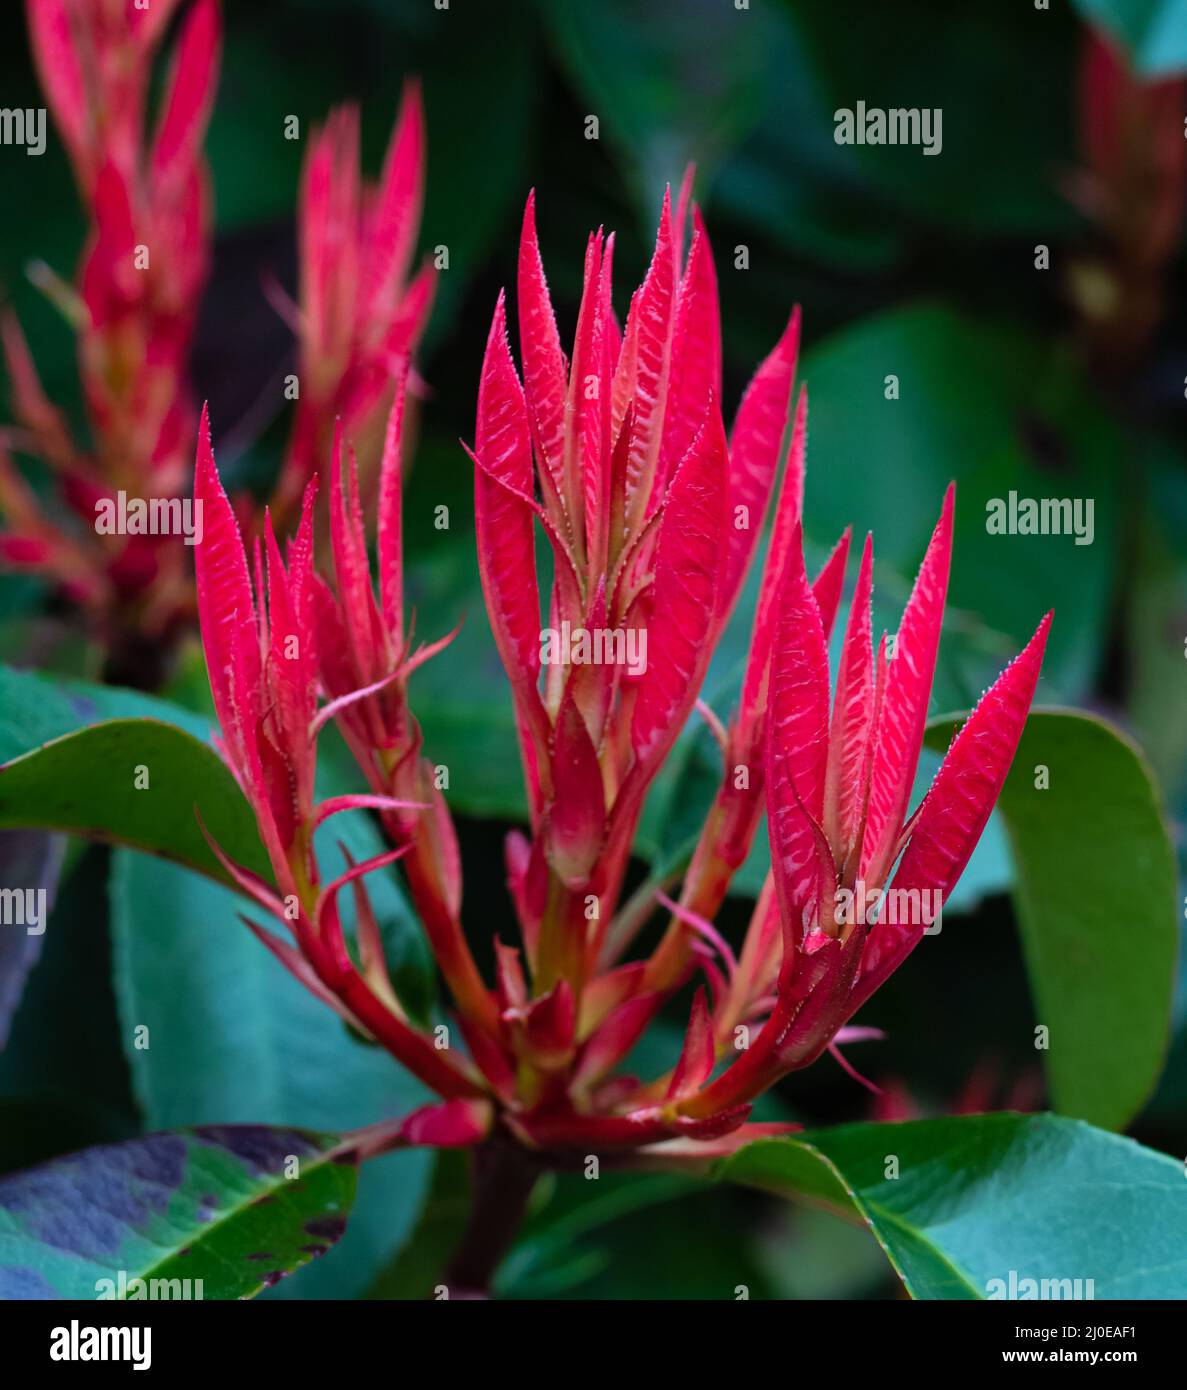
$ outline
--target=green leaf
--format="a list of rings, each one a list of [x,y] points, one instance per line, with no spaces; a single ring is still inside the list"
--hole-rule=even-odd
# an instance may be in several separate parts
[[[1139,749],[1105,721],[1074,711],[1039,710],[1031,714],[998,805],[1015,867],[1015,896],[1037,1022],[1049,1029],[1049,1048],[1042,1053],[1053,1103],[1061,1111],[1109,1128],[1122,1128],[1138,1111],[1156,1083],[1167,1048],[1178,939],[1176,865],[1156,786]],[[928,742],[943,749],[960,721],[948,719],[929,725]],[[1049,785],[1039,789],[1040,768],[1046,768]]]
[[[256,1121],[305,1128],[344,1131],[407,1113],[430,1098],[426,1090],[383,1050],[358,1041],[331,1011],[299,985],[239,920],[238,912],[252,910],[233,892],[182,868],[123,850],[114,856],[111,891],[114,972],[123,1041],[134,1089],[149,1127],[169,1128],[183,1124]],[[406,1151],[369,1163],[360,1178],[357,1215],[340,1249],[293,1281],[293,1295],[355,1297],[406,1233],[427,1180],[428,1158],[422,1151]],[[391,913],[396,890],[388,874],[370,879],[377,914]]]
[[[119,1144],[92,1148],[0,1180],[0,1296],[9,1299],[87,1299],[120,1297],[133,1279],[191,1282],[170,1287],[164,1297],[249,1298],[330,1248],[341,1237],[356,1189],[356,1161],[336,1136],[248,1125],[212,1126],[151,1135]],[[140,1297],[161,1297],[161,1285],[151,1286]]]
[[[270,882],[273,877],[249,806],[225,763],[209,744],[206,721],[179,706],[126,691],[61,682],[0,669],[0,693],[6,697],[4,725],[0,725],[0,753],[26,750],[31,742],[48,740],[0,768],[0,826],[51,828],[134,847],[190,867],[225,885],[232,882],[205,841],[195,811],[200,812],[209,832],[226,853]],[[415,1017],[424,1018],[432,1004],[434,971],[421,936],[397,891],[374,902],[397,989]],[[334,817],[319,830],[316,844],[327,880],[346,868],[336,849],[340,840],[359,862],[380,852],[384,846],[366,812],[352,812]],[[352,763],[343,766],[343,748],[327,730],[318,778],[319,796],[357,789],[359,776]],[[369,882],[382,897],[394,881],[387,875]],[[115,716],[101,723],[77,724],[106,714]],[[352,906],[344,899],[344,914],[349,917]]]
[[[1123,41],[1138,72],[1151,79],[1187,69],[1187,0],[1073,0],[1074,7],[1084,19],[1106,30]]]
[[[47,675],[0,665],[0,762],[6,762],[55,739],[104,720],[123,718],[155,719],[175,724],[203,741],[208,736],[209,724],[204,718],[172,702],[125,688],[104,686],[78,679]]]
[[[193,811],[199,809],[211,834],[234,859],[270,879],[270,873],[252,813],[227,766],[210,744],[206,720],[176,705],[134,692],[0,668],[0,827],[56,829],[139,848],[194,867],[220,882],[230,881],[206,843]],[[137,773],[144,768],[148,785],[137,788]]]
[[[7,696],[0,728],[0,753],[19,752],[37,738],[57,739],[9,764],[0,774],[0,823],[48,825],[143,848],[178,864],[121,851],[112,858],[112,930],[121,1036],[141,1110],[152,1127],[254,1121],[340,1131],[405,1113],[426,1100],[426,1093],[383,1052],[356,1041],[330,1012],[298,986],[237,918],[249,905],[230,890],[194,819],[195,802],[217,840],[232,857],[271,878],[250,809],[219,755],[203,741],[205,721],[176,706],[128,692],[0,670],[0,692]],[[427,1159],[407,1152],[370,1163],[359,1188],[363,1215],[336,1256],[309,1269],[292,1287],[328,1296],[356,1295],[406,1232],[426,1177]],[[391,870],[371,876],[368,885],[401,995],[418,1017],[432,1006],[433,966]],[[343,841],[358,862],[382,850],[380,834],[366,812],[350,812],[322,825],[315,843],[327,877],[345,869],[336,842]],[[319,768],[319,791],[329,795],[352,784],[330,755]],[[134,789],[133,764],[149,767],[149,788]],[[78,729],[79,722],[125,712],[144,717],[120,718]],[[348,893],[340,901],[347,930],[353,925],[353,900]],[[148,1027],[148,1047],[136,1044],[139,1025]],[[112,768],[127,768],[122,782]]]
[[[1094,1298],[1181,1298],[1187,1295],[1187,1208],[1181,1164],[1167,1156],[1078,1121],[1047,1115],[994,1114],[925,1120],[893,1125],[859,1124],[787,1138],[756,1141],[713,1167],[717,1177],[825,1206],[870,1228],[913,1298],[966,1299],[1005,1297],[1010,1279],[1091,1281]]]
[[[231,857],[268,879],[271,875],[252,813],[227,766],[213,749],[174,725],[146,719],[114,719],[56,739],[0,768],[0,826],[56,829],[117,844],[130,845],[196,868],[218,881],[230,881],[203,837],[194,809],[200,811],[210,834]]]

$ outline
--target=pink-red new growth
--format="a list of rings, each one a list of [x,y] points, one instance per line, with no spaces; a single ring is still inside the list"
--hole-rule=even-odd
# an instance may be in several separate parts
[[[189,608],[188,560],[176,534],[110,534],[96,529],[97,506],[121,492],[134,499],[178,500],[187,492],[195,418],[187,362],[201,290],[209,267],[210,197],[202,144],[217,81],[221,22],[216,0],[196,0],[183,16],[150,134],[146,109],[155,58],[177,0],[155,0],[150,8],[91,0],[27,0],[27,18],[36,67],[54,123],[69,156],[91,229],[73,288],[40,267],[40,281],[71,321],[78,338],[79,368],[93,448],[77,448],[62,415],[46,398],[16,317],[6,312],[0,324],[18,431],[11,432],[14,446],[50,467],[75,526],[61,527],[41,506],[7,455],[0,448],[0,562],[47,575],[86,608],[103,638],[116,645],[130,633],[156,640]]]
[[[951,489],[893,643],[872,641],[872,545],[863,548],[832,696],[826,643],[840,607],[849,542],[846,532],[814,582],[805,573],[800,525],[808,403],[802,390],[790,420],[799,313],[755,373],[727,432],[723,421],[717,287],[705,227],[684,189],[674,212],[666,197],[652,261],[620,327],[612,297],[613,236],[591,236],[572,352],[562,350],[538,247],[533,199],[525,210],[517,285],[518,370],[499,297],[483,363],[473,452],[478,556],[490,622],[511,686],[527,791],[529,827],[507,837],[507,874],[520,940],[494,942],[494,987],[483,981],[464,934],[457,840],[407,702],[408,675],[435,647],[413,652],[403,613],[400,480],[405,368],[399,367],[379,478],[377,591],[369,569],[356,463],[337,435],[328,450],[332,583],[313,574],[312,490],[285,564],[269,529],[254,581],[203,431],[195,487],[209,518],[197,559],[202,628],[226,754],[258,816],[276,887],[224,861],[241,886],[282,921],[292,941],[260,933],[292,971],[419,1075],[444,1101],[402,1125],[401,1142],[472,1143],[497,1125],[545,1153],[664,1145],[667,1154],[723,1152],[757,1128],[744,1125],[753,1099],[782,1076],[815,1060],[917,943],[932,919],[927,914],[844,913],[841,902],[887,884],[912,904],[941,902],[961,874],[1001,790],[1034,694],[1050,617],[976,707],[918,811],[909,815],[944,613],[952,537]],[[713,650],[743,582],[773,494],[785,434],[790,434],[738,708],[726,728],[705,708],[723,751],[722,784],[674,897],[649,888],[623,904],[623,882],[645,795],[692,712]],[[410,1020],[388,978],[362,875],[398,858],[456,1008],[460,1038],[444,1049]],[[378,811],[394,849],[326,886],[320,882],[311,832],[320,820],[349,805]],[[737,955],[712,922],[766,810],[773,869]],[[656,1012],[700,970],[683,1049],[665,1075],[639,1079],[621,1067]],[[335,718],[366,779],[368,792],[317,806],[312,781],[318,729]],[[640,928],[661,903],[671,916],[656,949],[644,959],[623,959]],[[348,879],[356,894],[357,940],[347,944],[335,898]],[[538,531],[552,550],[545,586],[535,556]]]
[[[377,186],[365,184],[359,173],[359,116],[355,106],[340,107],[313,136],[304,164],[298,212],[299,299],[294,322],[299,348],[299,396],[288,453],[277,488],[277,505],[283,515],[297,506],[307,480],[326,464],[336,422],[361,451],[381,432],[384,412],[391,399],[392,380],[415,349],[428,318],[435,287],[435,270],[428,262],[408,281],[419,230],[425,174],[424,115],[418,86],[407,86]]]

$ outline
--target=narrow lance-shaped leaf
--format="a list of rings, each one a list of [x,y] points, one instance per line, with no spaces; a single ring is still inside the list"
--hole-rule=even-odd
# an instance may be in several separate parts
[[[200,423],[194,487],[195,499],[203,511],[203,541],[194,550],[197,599],[209,678],[218,721],[241,766],[249,763],[248,749],[254,745],[254,721],[247,713],[251,701],[257,698],[261,680],[259,645],[251,583],[237,521],[217,473],[211,448],[208,410],[204,409]]]
[[[721,337],[717,281],[707,233],[698,210],[694,215],[695,229],[688,263],[679,290],[673,339],[671,380],[662,436],[661,466],[654,484],[657,500],[703,423],[706,403],[721,396]]]
[[[801,387],[792,433],[776,508],[756,606],[748,662],[744,679],[739,712],[739,723],[753,726],[765,709],[771,648],[786,568],[793,545],[801,545],[801,524],[807,427],[808,399],[806,389]]]
[[[406,360],[397,372],[394,396],[387,423],[380,472],[377,524],[377,541],[381,608],[394,652],[398,654],[403,646],[403,590],[402,465],[403,423],[408,367]]]
[[[673,253],[670,191],[666,189],[652,262],[643,283],[633,301],[627,331],[635,356],[635,382],[632,433],[627,473],[628,530],[635,532],[652,498],[652,485],[658,467],[664,418],[668,397],[675,296],[675,265]]]
[[[532,460],[526,406],[506,340],[504,299],[500,296],[489,336],[479,393],[476,452],[483,466],[475,471],[475,498],[479,565],[488,612],[503,662],[520,701],[529,705],[536,690],[540,667],[540,611],[535,559],[533,517],[528,500],[532,494]]]
[[[83,162],[91,124],[91,118],[81,64],[72,35],[69,8],[64,0],[40,0],[26,6],[31,45],[41,87],[46,94],[63,137],[76,164]]]
[[[596,751],[579,708],[570,689],[562,700],[553,735],[553,778],[554,800],[549,810],[547,842],[549,860],[557,874],[566,882],[581,882],[592,870],[603,841],[605,814],[602,776]]]
[[[580,549],[582,535],[591,552],[595,551],[593,540],[596,528],[604,522],[597,509],[605,487],[603,475],[607,465],[603,448],[603,417],[602,394],[608,385],[602,381],[604,363],[602,326],[605,303],[602,281],[603,236],[600,231],[589,238],[584,265],[583,293],[579,312],[567,393],[565,425],[564,495],[571,520],[575,548]]]
[[[778,465],[780,449],[787,420],[791,390],[798,353],[801,315],[796,307],[778,343],[759,366],[742,399],[729,439],[729,506],[734,517],[745,515],[746,526],[731,525],[726,573],[719,607],[723,616],[729,613],[740,589],[763,524]]]
[[[874,671],[870,604],[872,588],[872,538],[867,535],[842,647],[831,724],[823,823],[837,862],[842,864],[859,828],[864,796],[863,778],[874,705]]]
[[[219,54],[221,23],[216,0],[200,0],[187,14],[170,70],[168,92],[152,153],[153,178],[159,183],[190,172],[213,101]]]
[[[524,214],[518,261],[518,317],[525,392],[545,464],[553,478],[557,492],[563,496],[563,471],[567,369],[547,285],[538,243],[535,215],[535,190],[529,194]]]
[[[1006,778],[1026,722],[1038,680],[1051,619],[1048,612],[1024,650],[1011,662],[977,705],[951,747],[923,803],[892,885],[896,889],[928,891],[938,890],[942,899],[950,893],[984,830]],[[925,922],[896,925],[881,922],[870,934],[862,964],[861,995],[865,998],[890,974],[921,937]]]
[[[772,650],[768,704],[767,809],[773,873],[783,915],[796,941],[813,922],[827,888],[832,860],[820,830],[828,752],[829,710],[829,676],[827,650],[819,610],[805,574],[799,534],[793,543]]]
[[[726,495],[724,482],[725,440],[720,414],[715,405],[672,482],[657,545],[653,614],[649,627],[647,664],[632,717],[631,740],[635,755],[642,763],[653,764],[678,736],[680,723],[697,696],[710,654],[707,636],[712,627],[723,561]]]
[[[425,119],[419,85],[414,81],[405,84],[398,117],[390,140],[370,229],[364,274],[364,292],[368,314],[380,314],[395,295],[409,268],[420,220],[425,172]]]
[[[943,509],[903,615],[888,668],[886,688],[875,736],[867,817],[858,876],[869,884],[880,883],[891,865],[921,751],[947,593],[952,541],[954,487],[950,485],[945,496]]]

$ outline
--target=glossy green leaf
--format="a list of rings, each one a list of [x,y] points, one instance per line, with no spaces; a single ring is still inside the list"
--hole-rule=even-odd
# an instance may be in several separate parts
[[[342,1234],[355,1192],[356,1161],[336,1136],[248,1125],[204,1127],[150,1135],[119,1144],[89,1149],[0,1180],[0,1296],[7,1299],[186,1298],[249,1298],[330,1248]]]
[[[0,827],[33,827],[61,830],[117,844],[130,845],[196,868],[213,878],[229,881],[203,836],[194,810],[199,810],[211,835],[233,858],[258,873],[268,877],[267,862],[251,811],[228,768],[214,749],[174,725],[146,719],[115,719],[65,735],[0,768]]]
[[[250,1121],[341,1131],[406,1113],[427,1098],[425,1092],[385,1054],[354,1039],[335,1016],[298,986],[238,919],[255,908],[229,889],[196,824],[195,803],[224,850],[267,877],[269,872],[248,805],[216,751],[198,738],[206,722],[175,705],[128,692],[0,671],[8,727],[0,730],[0,752],[41,737],[55,739],[0,770],[0,822],[47,825],[148,850],[178,864],[122,850],[113,857],[111,888],[113,950],[121,1036],[140,1109],[151,1127]],[[428,1168],[423,1154],[405,1152],[370,1164],[359,1189],[364,1216],[335,1257],[304,1272],[296,1284],[321,1296],[352,1296],[360,1291],[411,1223]],[[434,975],[424,944],[389,868],[371,877],[368,885],[393,966],[396,987],[417,1015],[431,1006]],[[383,849],[378,831],[365,811],[336,816],[318,830],[318,856],[328,877],[343,871],[339,840],[359,862]],[[319,789],[327,795],[347,788],[350,777],[327,756],[319,772]],[[73,724],[126,711],[134,715],[65,732]],[[148,767],[148,789],[135,789],[133,765]],[[340,902],[348,931],[354,916],[349,893]],[[120,787],[115,767],[127,767],[125,787]]]
[[[1046,1297],[1071,1297],[1078,1279],[1081,1297],[1166,1299],[1187,1297],[1187,1203],[1179,1161],[1078,1121],[1047,1115],[988,1114],[916,1121],[892,1125],[859,1124],[787,1138],[756,1141],[714,1167],[718,1177],[824,1206],[868,1226],[913,1297],[931,1299],[1004,1298],[1025,1279],[1061,1281]]]
[[[1038,1055],[1045,1065],[1052,1101],[1060,1111],[1109,1128],[1121,1128],[1136,1114],[1154,1086],[1166,1053],[1177,952],[1176,864],[1158,792],[1139,749],[1105,721],[1074,711],[1039,710],[1030,716],[998,806],[1015,868],[1015,897],[1037,1022],[1048,1031]],[[931,724],[927,740],[943,750],[959,722],[948,719]]]
[[[329,1009],[299,985],[239,920],[241,911],[261,922],[263,916],[230,890],[181,867],[122,850],[114,856],[110,892],[115,986],[124,1048],[136,1096],[149,1127],[168,1128],[182,1124],[253,1121],[321,1130],[345,1131],[410,1112],[429,1098],[428,1092],[382,1049],[361,1043]],[[428,1159],[424,1151],[405,1151],[368,1164],[360,1177],[357,1216],[339,1249],[301,1274],[290,1287],[295,1295],[355,1297],[409,1229],[427,1179]],[[370,885],[377,915],[388,920],[400,907],[390,870],[371,876]],[[342,905],[348,926],[349,894]]]
[[[271,873],[250,808],[230,771],[210,743],[206,721],[179,706],[129,691],[58,682],[20,672],[0,669],[0,692],[7,700],[0,732],[0,754],[21,754],[0,768],[0,827],[57,829],[135,848],[190,867],[225,885],[232,882],[206,842],[198,821],[199,811],[210,834],[230,857],[271,881]],[[375,881],[387,900],[375,903],[397,988],[415,1017],[423,1017],[432,1004],[434,969],[420,935],[389,873]],[[359,862],[385,848],[367,813],[356,811],[334,817],[319,829],[316,845],[326,878],[346,868],[336,847],[343,842]],[[343,767],[334,733],[326,732],[317,788],[321,797],[358,789],[360,781],[353,763]],[[349,917],[352,905],[344,899],[344,913]]]
[[[220,881],[230,882],[203,837],[194,812],[200,810],[210,832],[233,858],[268,877],[267,861],[249,808],[230,771],[210,743],[207,721],[179,706],[135,692],[0,668],[0,828],[39,828],[63,830],[112,843],[131,845],[194,867]]]

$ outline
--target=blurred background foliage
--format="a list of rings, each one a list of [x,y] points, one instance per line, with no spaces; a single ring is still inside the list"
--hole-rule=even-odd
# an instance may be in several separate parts
[[[293,208],[304,144],[283,139],[285,116],[299,115],[303,138],[336,101],[360,102],[366,167],[376,171],[406,74],[422,79],[430,144],[423,247],[450,249],[420,369],[428,385],[406,504],[408,587],[421,636],[435,638],[466,616],[461,638],[415,677],[411,691],[433,758],[451,766],[450,799],[461,819],[472,930],[482,939],[512,927],[502,895],[501,836],[523,803],[509,704],[482,610],[473,555],[471,473],[457,440],[471,438],[480,357],[498,288],[513,284],[519,218],[528,188],[537,188],[541,244],[564,338],[574,326],[586,232],[600,223],[618,230],[619,313],[645,268],[663,189],[693,160],[721,281],[728,412],[795,302],[802,304],[810,418],[806,534],[819,559],[846,524],[875,531],[877,620],[893,630],[949,478],[959,484],[951,602],[934,710],[967,708],[1050,606],[1057,610],[1039,699],[1107,713],[1141,742],[1163,787],[1182,863],[1187,792],[1187,442],[1183,421],[1187,355],[1183,242],[1158,270],[1159,319],[1132,351],[1112,353],[1084,272],[1114,273],[1108,238],[1074,194],[1081,149],[1076,74],[1089,19],[1122,42],[1139,75],[1154,81],[1187,69],[1187,7],[1179,0],[1027,1],[803,0],[499,0],[263,0],[229,6],[223,75],[208,144],[218,220],[214,272],[203,305],[194,370],[233,478],[262,489],[278,467],[287,427],[280,386],[294,359],[291,336],[260,290],[266,274],[294,287]],[[2,1167],[149,1125],[242,1119],[340,1126],[413,1104],[407,1083],[304,1001],[235,922],[229,894],[126,853],[72,849],[45,948],[0,1059]],[[756,1196],[645,1179],[615,1179],[590,1204],[565,1177],[540,1194],[527,1237],[503,1273],[504,1293],[648,1296],[662,1262],[666,1293],[879,1296],[892,1287],[872,1241]],[[878,1103],[827,1059],[784,1085],[777,1105],[812,1122],[1044,1102],[1002,836],[991,826],[941,950],[925,947],[884,991],[869,1019],[889,1032],[853,1059],[888,1092]],[[80,418],[71,333],[24,273],[34,259],[70,274],[85,226],[55,139],[40,160],[4,151],[7,216],[0,220],[0,290],[19,310],[50,396]],[[379,1164],[342,1251],[278,1288],[277,1295],[359,1294],[412,1228],[431,1164],[420,1154]],[[83,674],[96,666],[34,581],[0,579],[0,655]],[[709,741],[692,730],[650,806],[641,851],[653,859],[680,848],[716,777]],[[943,108],[943,152],[835,144],[833,110],[866,105]],[[1009,494],[1095,499],[1095,541],[986,534],[985,503]],[[1166,1076],[1131,1132],[1171,1153],[1187,1152],[1187,1033],[1181,996]],[[171,1052],[125,1062],[120,1020],[155,996],[187,1018]],[[38,105],[19,5],[0,13],[0,88],[5,106]],[[744,599],[709,678],[710,702],[729,708],[753,603]],[[205,683],[191,648],[169,694],[202,709]],[[1117,921],[1118,950],[1141,951],[1143,921]],[[741,901],[726,906],[727,928],[745,921]],[[439,505],[451,508],[448,532],[431,524]]]

